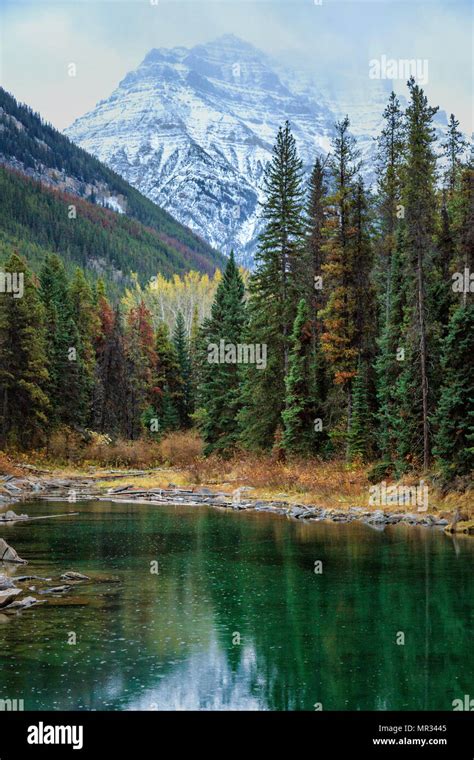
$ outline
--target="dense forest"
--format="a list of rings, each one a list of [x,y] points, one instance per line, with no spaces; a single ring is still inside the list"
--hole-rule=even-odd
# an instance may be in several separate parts
[[[239,450],[272,451],[277,458],[314,457],[371,463],[374,479],[432,468],[446,483],[464,484],[473,468],[474,439],[473,166],[456,118],[451,116],[445,141],[437,147],[433,126],[436,109],[430,106],[422,89],[411,79],[406,112],[392,93],[384,113],[384,126],[377,143],[377,190],[371,193],[364,185],[357,146],[347,117],[337,124],[330,156],[316,157],[308,188],[289,123],[281,126],[265,177],[264,225],[254,272],[247,278],[231,256],[214,289],[214,299],[206,317],[195,305],[191,317],[178,308],[172,331],[144,296],[134,300],[132,290],[119,306],[111,302],[102,281],[92,281],[82,269],[94,246],[108,246],[118,267],[124,267],[127,254],[146,261],[149,239],[129,233],[129,222],[106,211],[114,237],[88,234],[88,212],[71,222],[59,220],[59,199],[31,190],[31,207],[15,209],[15,177],[2,171],[2,183],[10,200],[1,211],[12,237],[1,240],[4,254],[10,249],[4,276],[23,274],[23,297],[7,292],[0,298],[0,445],[25,448],[44,446],[51,432],[59,428],[88,431],[134,440],[143,437],[159,438],[169,431],[197,426],[205,442],[205,453],[226,457]],[[35,274],[26,263],[25,253],[31,243],[52,249]],[[26,225],[30,231],[25,249],[12,241],[21,238]],[[63,261],[81,265],[72,273]]]
[[[58,253],[71,273],[77,265],[86,270],[93,278],[102,277],[111,293],[117,296],[131,280],[130,273],[134,273],[144,283],[159,270],[168,277],[176,273],[186,273],[191,267],[211,274],[224,259],[216,256],[214,261],[209,257],[192,251],[175,239],[169,238],[151,227],[147,227],[131,218],[43,184],[4,167],[0,167],[0,261],[5,260],[8,249],[14,248],[26,259],[33,270],[37,271],[49,253]]]

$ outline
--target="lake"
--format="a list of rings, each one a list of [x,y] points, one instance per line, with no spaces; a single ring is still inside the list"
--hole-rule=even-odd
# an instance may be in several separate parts
[[[336,710],[452,710],[452,701],[472,692],[474,683],[472,650],[473,612],[472,578],[474,542],[470,537],[452,537],[431,529],[395,525],[380,532],[362,524],[309,523],[261,513],[238,513],[186,506],[156,506],[103,502],[41,502],[19,506],[31,516],[79,510],[79,516],[4,526],[1,535],[29,562],[29,566],[0,565],[0,571],[15,575],[30,574],[57,578],[71,569],[92,576],[94,582],[80,584],[60,598],[30,594],[49,601],[14,616],[0,613],[0,699],[23,699],[26,710],[58,709],[131,710],[165,709]]]

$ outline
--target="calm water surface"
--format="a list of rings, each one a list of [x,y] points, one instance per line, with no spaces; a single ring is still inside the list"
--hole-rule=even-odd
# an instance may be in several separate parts
[[[467,537],[452,538],[429,529],[394,527],[378,532],[364,525],[308,524],[266,514],[236,514],[204,508],[115,504],[107,502],[38,503],[21,506],[30,516],[80,510],[78,517],[52,519],[2,528],[2,534],[30,564],[26,568],[0,564],[0,572],[57,577],[69,569],[92,575],[97,582],[79,585],[73,592],[44,604],[14,616],[0,615],[0,698],[24,699],[26,709],[185,709],[312,710],[317,702],[326,710],[452,710],[452,700],[474,692],[472,645],[473,602],[471,582],[474,553],[474,540]],[[405,645],[396,644],[398,632],[405,633]],[[317,561],[322,561],[323,574],[313,572]],[[151,573],[152,562],[158,562],[158,574]],[[74,631],[78,643],[67,644]]]

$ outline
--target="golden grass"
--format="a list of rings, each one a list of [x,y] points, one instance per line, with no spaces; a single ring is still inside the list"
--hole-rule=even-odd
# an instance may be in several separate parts
[[[369,491],[368,468],[361,465],[349,465],[341,460],[329,461],[293,459],[286,462],[278,461],[270,455],[262,455],[243,452],[226,461],[214,455],[207,458],[202,455],[202,441],[195,431],[173,432],[159,442],[149,440],[105,442],[99,438],[74,450],[73,462],[54,457],[51,449],[46,453],[23,456],[21,460],[49,465],[52,475],[59,477],[87,476],[93,478],[102,489],[128,484],[142,488],[166,488],[171,484],[181,487],[207,487],[213,491],[229,493],[242,486],[251,487],[250,496],[257,499],[280,500],[341,509],[357,506],[369,508]],[[474,518],[473,491],[443,493],[430,484],[429,512],[452,514],[457,508],[465,520]],[[13,467],[12,459],[0,454],[0,470]],[[110,478],[110,469],[124,470],[125,478]],[[404,485],[416,485],[419,481],[419,475],[401,480]],[[144,475],[127,474],[129,470],[147,470]],[[394,506],[388,510],[401,511]],[[415,511],[409,508],[402,511]]]
[[[24,473],[13,460],[13,459],[6,455],[4,452],[0,451],[0,476],[7,476],[11,475],[16,476],[20,476]]]

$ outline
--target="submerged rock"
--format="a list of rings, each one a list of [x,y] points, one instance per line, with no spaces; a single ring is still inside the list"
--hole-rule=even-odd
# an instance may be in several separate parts
[[[31,596],[27,596],[20,600],[17,600],[11,603],[8,608],[8,611],[15,609],[19,610],[28,608],[37,604],[45,603]]]
[[[14,600],[17,595],[21,593],[21,589],[12,588],[6,590],[0,591],[0,608],[7,607]]]
[[[90,577],[81,573],[73,571],[68,571],[59,577],[61,580],[76,581],[90,580]]]
[[[8,577],[4,575],[0,575],[0,591],[7,590],[5,589],[15,588],[15,585],[12,580]]]
[[[18,515],[13,511],[12,510],[8,510],[5,514],[1,515],[0,516],[0,521],[7,521],[26,520],[28,519],[28,515],[24,514]]]
[[[45,594],[50,593],[57,594],[62,593],[71,589],[72,587],[69,585],[62,585],[60,586],[54,587],[40,591],[40,593]]]
[[[17,563],[22,564],[27,564],[27,561],[19,557],[17,553],[4,539],[0,538],[0,561]]]

